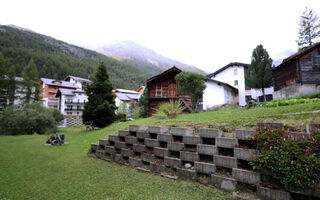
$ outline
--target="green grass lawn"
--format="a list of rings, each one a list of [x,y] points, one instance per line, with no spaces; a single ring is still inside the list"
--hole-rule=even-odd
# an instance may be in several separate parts
[[[56,147],[43,146],[47,136],[41,135],[6,136],[0,136],[0,199],[69,199],[218,199],[232,199],[231,194],[214,188],[195,183],[184,181],[173,181],[159,176],[141,173],[132,168],[111,163],[88,157],[87,153],[91,143],[95,143],[101,138],[107,138],[108,134],[115,133],[120,129],[127,128],[129,124],[135,124],[177,126],[185,126],[198,128],[203,127],[217,127],[227,131],[232,131],[236,128],[245,127],[251,128],[258,122],[263,121],[272,122],[270,121],[285,122],[291,129],[302,129],[304,123],[320,123],[320,114],[308,112],[311,111],[320,110],[320,103],[312,103],[274,108],[259,108],[247,110],[240,108],[228,108],[210,112],[181,115],[175,119],[163,120],[154,118],[142,119],[129,122],[115,123],[103,129],[89,132],[85,132],[83,127],[60,128],[58,132],[66,135],[67,145]]]

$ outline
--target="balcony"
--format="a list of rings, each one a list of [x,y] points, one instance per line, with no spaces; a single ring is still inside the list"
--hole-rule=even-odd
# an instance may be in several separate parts
[[[65,108],[65,111],[83,111],[83,108]]]
[[[77,105],[84,105],[85,103],[86,102],[81,102],[69,101],[65,101],[65,104],[69,104],[70,106],[70,104]]]

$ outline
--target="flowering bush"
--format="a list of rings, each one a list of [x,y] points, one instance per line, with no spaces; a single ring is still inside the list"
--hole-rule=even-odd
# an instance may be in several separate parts
[[[291,139],[281,130],[276,130],[268,131],[260,130],[251,140],[251,142],[255,143],[260,153],[257,158],[253,163],[254,169],[258,171],[267,171],[271,173],[273,177],[279,181],[287,189],[311,189],[317,187],[320,183],[320,133],[313,133],[310,138],[297,141]]]

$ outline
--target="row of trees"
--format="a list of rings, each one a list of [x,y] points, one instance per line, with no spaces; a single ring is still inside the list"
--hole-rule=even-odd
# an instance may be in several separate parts
[[[21,79],[16,77],[15,71],[8,65],[3,55],[0,52],[0,92],[1,106],[2,108],[8,105],[13,105],[14,101],[19,98],[20,101],[24,104],[28,104],[31,102],[39,100],[40,86],[38,71],[36,65],[31,58],[29,62],[24,68],[21,74]]]

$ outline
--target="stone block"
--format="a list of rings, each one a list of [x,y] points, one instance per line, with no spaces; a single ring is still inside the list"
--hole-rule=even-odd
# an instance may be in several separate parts
[[[147,132],[136,132],[136,137],[140,139],[150,138],[150,134]]]
[[[125,130],[119,130],[118,132],[118,136],[121,137],[125,137],[130,135],[129,131]]]
[[[184,143],[180,143],[174,142],[169,141],[168,144],[168,150],[175,151],[181,151],[184,147]]]
[[[199,161],[199,156],[197,152],[190,152],[180,151],[180,159],[183,161],[187,161],[192,162]]]
[[[143,153],[147,150],[146,149],[145,145],[137,144],[133,144],[133,150],[134,152]]]
[[[282,190],[277,190],[264,187],[258,187],[257,190],[258,197],[264,200],[292,200],[292,198],[290,193]]]
[[[197,146],[197,150],[198,154],[209,155],[213,155],[211,156],[218,154],[218,148],[214,145],[198,144]]]
[[[95,153],[96,156],[101,159],[102,158],[104,157],[104,151],[100,150],[96,150]]]
[[[246,183],[248,184],[257,185],[261,182],[261,178],[260,174],[252,171],[248,170],[233,168],[232,170],[232,174],[233,178],[240,182]]]
[[[113,142],[117,142],[121,140],[119,138],[118,135],[109,135],[108,140]]]
[[[257,128],[260,129],[266,130],[269,129],[267,130],[274,129],[284,129],[284,123],[257,123]]]
[[[100,139],[99,141],[99,145],[103,147],[107,146],[108,144],[109,146],[109,140],[107,139]]]
[[[160,134],[167,134],[169,133],[169,129],[166,127],[151,126],[148,127],[149,133]]]
[[[126,143],[124,142],[115,142],[115,148],[118,149],[126,148]]]
[[[249,140],[256,132],[257,131],[249,130],[236,130],[235,132],[236,134],[236,138],[240,140]]]
[[[121,150],[121,155],[124,157],[130,157],[134,155],[134,152],[132,150],[123,148]]]
[[[105,152],[112,155],[113,154],[115,154],[115,148],[111,146],[106,146],[105,148]]]
[[[218,155],[214,155],[214,164],[217,166],[229,168],[237,168],[237,159],[233,157],[224,156]]]
[[[128,144],[136,144],[137,142],[137,138],[133,136],[126,136],[125,138],[125,142]]]
[[[310,133],[296,132],[287,132],[286,135],[290,138],[297,141],[300,140],[306,139],[310,137],[311,134]]]
[[[94,151],[101,149],[100,148],[99,144],[91,144],[91,149]]]
[[[183,136],[183,143],[189,145],[194,145],[201,144],[202,142],[202,141],[201,137],[197,136]]]
[[[153,149],[154,153],[155,156],[163,158],[168,156],[168,149],[164,148],[156,147]]]
[[[120,163],[124,160],[121,154],[115,154],[114,156],[114,160],[116,163]]]
[[[194,162],[194,167],[197,173],[210,174],[212,174],[216,172],[216,168],[215,164],[206,163],[202,162]]]
[[[318,132],[320,132],[320,124],[308,124],[307,123],[306,128],[307,133]]]
[[[189,135],[189,136],[193,135],[194,131],[193,129],[184,128],[180,128],[175,127],[171,128],[171,134],[175,136],[185,136]]]
[[[196,171],[194,170],[188,169],[178,168],[177,170],[178,176],[179,178],[184,179],[192,180],[196,175]]]
[[[229,148],[233,148],[237,146],[238,146],[238,139],[234,138],[219,137],[221,138],[216,138],[216,146],[219,147]]]
[[[238,148],[234,148],[234,157],[242,160],[251,161],[255,160],[256,156],[257,158],[258,152],[258,151],[254,149],[250,149]]]
[[[141,159],[136,158],[132,157],[129,157],[129,164],[133,167],[138,167],[142,166],[142,162]]]
[[[207,138],[214,138],[221,137],[222,135],[222,131],[218,129],[200,129],[200,137]]]
[[[167,142],[169,141],[173,141],[173,138],[171,134],[158,134],[157,137],[158,141]]]
[[[154,173],[160,173],[164,171],[165,171],[165,166],[160,164],[154,163],[150,163],[150,171]]]
[[[146,138],[144,141],[145,146],[150,147],[154,148],[152,147],[158,147],[159,145],[159,141],[156,139],[152,139]]]
[[[154,155],[152,154],[143,153],[141,156],[141,160],[148,163],[155,162],[155,160],[156,160]]]
[[[182,164],[180,159],[177,158],[165,157],[164,160],[165,167],[166,166],[173,168],[177,168],[181,167],[181,163]]]
[[[129,131],[132,132],[147,132],[148,130],[148,126],[144,126],[134,125],[129,125]]]
[[[236,189],[237,183],[235,179],[221,176],[214,174],[212,174],[211,177],[211,181],[213,185],[221,189],[228,191],[234,191]]]

